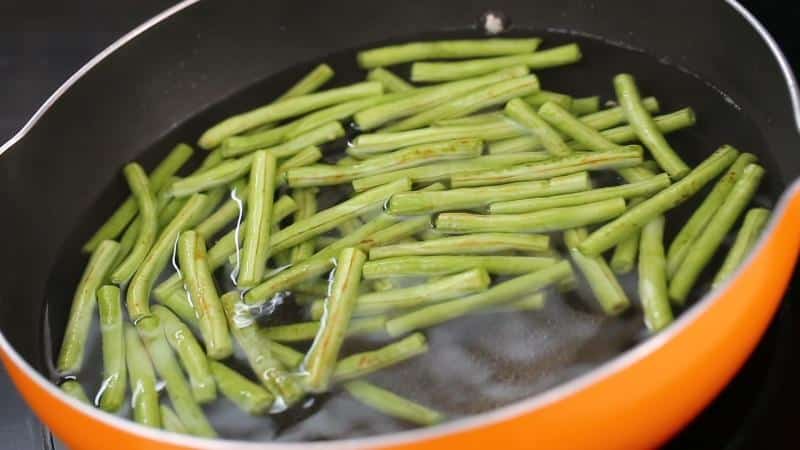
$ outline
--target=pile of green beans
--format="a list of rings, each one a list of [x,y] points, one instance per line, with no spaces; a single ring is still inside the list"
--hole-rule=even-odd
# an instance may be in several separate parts
[[[357,54],[357,63],[366,70],[364,82],[322,89],[336,75],[330,66],[321,64],[271,102],[220,121],[202,134],[197,145],[209,152],[193,172],[183,168],[195,151],[182,143],[149,173],[135,162],[122,169],[132,193],[82,247],[89,257],[75,292],[56,366],[64,393],[84,403],[93,403],[80,381],[96,304],[102,339],[103,383],[93,402],[103,410],[118,414],[130,393],[132,419],[147,426],[204,437],[217,436],[204,407],[222,397],[250,416],[279,414],[317,393],[338,392],[386,415],[424,427],[446,420],[446,415],[362,379],[429,351],[428,328],[473,314],[536,314],[552,295],[574,289],[588,293],[597,313],[615,317],[641,304],[643,325],[653,333],[666,328],[689,298],[706,288],[697,281],[714,268],[712,289],[723,285],[744,261],[766,225],[771,211],[752,203],[764,173],[755,156],[724,144],[694,168],[680,157],[690,152],[667,141],[667,135],[695,124],[692,108],[663,113],[655,97],[642,97],[633,75],[619,74],[611,82],[618,106],[601,109],[599,96],[583,97],[542,89],[534,71],[580,62],[582,55],[577,43],[542,49],[540,38],[494,38],[409,43],[366,50]],[[717,179],[714,186],[688,221],[680,224],[670,212]],[[344,350],[353,336],[376,335],[392,341],[358,354]],[[276,324],[269,316],[287,298],[304,314],[301,320]],[[721,268],[709,267],[731,231],[744,218]],[[408,81],[386,66],[411,63]],[[624,277],[635,277],[638,298],[623,290]],[[349,126],[360,132],[348,145],[342,141]],[[670,243],[664,241],[672,228],[679,232]],[[158,379],[167,383],[160,393]]]

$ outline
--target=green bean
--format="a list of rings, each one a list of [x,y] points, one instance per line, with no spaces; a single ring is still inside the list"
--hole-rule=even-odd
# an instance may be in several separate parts
[[[291,187],[321,186],[347,183],[357,178],[385,173],[435,162],[473,158],[481,154],[483,147],[483,142],[477,139],[463,139],[458,140],[416,145],[368,159],[349,166],[320,165],[291,169],[286,176]]]
[[[408,178],[415,183],[427,183],[448,180],[452,175],[483,170],[504,168],[526,163],[551,159],[550,155],[544,152],[534,153],[482,156],[465,160],[451,161],[400,170],[358,178],[352,182],[354,190],[360,192],[403,178]]]
[[[520,298],[505,306],[507,309],[515,311],[530,311],[541,310],[545,306],[546,298],[543,293],[534,293]]]
[[[724,202],[735,183],[740,177],[745,167],[757,160],[756,156],[750,153],[742,153],[717,182],[713,188],[674,238],[667,251],[667,269],[669,277],[673,276],[689,252],[697,238],[705,231],[706,226],[716,212]]]
[[[451,176],[451,184],[453,188],[480,186],[509,183],[520,181],[540,180],[589,170],[593,171],[614,168],[634,167],[642,163],[642,152],[639,146],[628,146],[624,149],[587,153],[579,153],[538,162],[533,162],[506,168],[494,169],[456,174]]]
[[[119,287],[107,285],[98,289],[97,297],[102,343],[103,365],[103,380],[99,395],[99,405],[101,409],[111,412],[117,411],[124,403],[127,384],[127,376],[125,361],[125,347],[122,312]]]
[[[304,366],[307,373],[305,384],[308,389],[313,392],[319,392],[327,390],[336,367],[336,363],[341,346],[344,340],[349,323],[357,301],[362,267],[366,259],[366,255],[356,248],[346,248],[339,253],[329,294],[325,301],[325,310],[321,322],[321,326],[306,356]]]
[[[642,228],[640,246],[638,291],[644,312],[645,325],[652,331],[659,331],[672,322],[673,317],[667,292],[667,283],[666,262],[663,242],[664,224],[664,216],[659,216],[649,222]]]
[[[317,210],[317,203],[316,198],[317,188],[305,188],[294,190],[294,196],[298,209],[295,213],[294,220],[297,221],[305,219],[315,214]],[[290,263],[294,264],[307,259],[312,256],[315,250],[315,240],[312,238],[302,243],[291,249]]]
[[[217,361],[209,360],[208,363],[214,378],[221,392],[232,402],[244,411],[252,415],[260,415],[267,412],[274,401],[274,396],[265,389],[251,381],[234,370]]]
[[[579,116],[578,119],[589,127],[599,130],[603,130],[629,122],[622,107],[618,106]],[[653,97],[648,97],[641,100],[641,105],[647,113],[655,113],[659,111],[660,106],[657,100]]]
[[[509,154],[525,152],[538,152],[548,154],[542,151],[542,144],[538,137],[526,135],[496,141],[489,143],[487,153],[490,155]]]
[[[523,65],[532,70],[548,68],[574,63],[580,60],[582,56],[579,46],[574,43],[526,54],[479,59],[455,62],[415,62],[411,68],[411,80],[415,82],[446,81],[478,76],[490,72],[513,66]]]
[[[678,304],[684,304],[687,297],[699,276],[754,195],[763,176],[764,169],[756,164],[749,164],[743,171],[723,203],[705,226],[703,233],[699,235],[692,245],[692,251],[688,253],[670,281],[669,288],[669,297]]]
[[[388,258],[368,262],[364,265],[363,272],[364,279],[375,279],[387,277],[429,276],[444,275],[479,268],[483,269],[490,273],[500,275],[514,275],[539,270],[554,264],[559,260],[551,257],[492,256],[409,256]]]
[[[80,383],[75,380],[70,380],[65,381],[59,386],[61,390],[69,396],[87,405],[92,405],[86,394],[83,388]]]
[[[628,198],[651,195],[666,188],[670,185],[669,175],[661,174],[639,182],[590,190],[583,192],[526,199],[493,203],[489,207],[489,212],[493,214],[524,213],[559,207],[580,205],[619,197]]]
[[[187,325],[166,308],[157,305],[153,307],[153,314],[159,318],[168,342],[173,350],[177,355],[188,377],[193,397],[198,403],[208,403],[217,398],[216,386],[204,351]]]
[[[165,388],[171,403],[180,419],[184,424],[188,432],[193,435],[207,437],[215,437],[216,433],[207,420],[202,410],[193,397],[192,392],[168,343],[158,317],[149,316],[137,321],[135,326],[139,333],[156,370],[161,379],[165,381]],[[157,402],[154,408],[158,408]]]
[[[346,236],[354,232],[364,224],[360,219],[356,217],[340,224],[337,228],[341,236]]]
[[[587,97],[579,98],[574,98],[569,110],[573,115],[580,116],[589,114],[594,113],[599,111],[599,100],[600,100],[598,96],[591,96]]]
[[[101,242],[91,255],[74,294],[67,324],[64,334],[56,367],[57,371],[62,374],[73,374],[78,372],[82,366],[96,301],[96,291],[104,283],[118,252],[119,244],[110,240]]]
[[[509,39],[505,38],[494,38],[492,39],[450,40],[423,42],[414,42],[371,49],[359,52],[357,58],[359,65],[363,68],[371,68],[429,59],[456,59],[470,57],[492,56],[534,52],[542,41],[538,38]]]
[[[498,284],[486,291],[466,297],[428,306],[394,318],[387,322],[387,332],[392,336],[398,336],[416,330],[432,326],[454,319],[478,310],[503,304],[511,301],[531,292],[545,287],[550,284],[556,283],[572,275],[572,270],[568,261],[562,261],[555,263],[550,263],[544,268],[531,273],[525,270],[526,274]]]
[[[482,87],[434,107],[420,112],[385,128],[384,131],[401,131],[413,129],[432,124],[441,119],[456,118],[466,116],[473,112],[504,103],[511,99],[538,91],[539,87],[538,78],[534,75],[529,75],[502,81]]]
[[[554,103],[548,102],[541,106],[538,112],[542,119],[549,123],[566,135],[578,142],[585,145],[592,151],[601,151],[617,149],[618,145],[610,141],[597,130],[584,123],[563,108]]]
[[[434,303],[486,290],[492,281],[484,268],[478,268],[406,288],[400,288],[387,291],[365,294],[360,296],[355,311],[361,315],[377,314]]]
[[[174,246],[179,234],[196,222],[196,216],[203,207],[206,197],[201,194],[194,194],[176,217],[161,233],[143,261],[130,283],[127,290],[127,308],[131,320],[136,321],[150,314],[149,306],[151,290],[156,277],[163,270],[172,254]]]
[[[630,305],[630,301],[603,257],[601,255],[591,257],[583,255],[578,249],[578,245],[587,238],[587,232],[583,227],[564,231],[564,241],[568,248],[572,260],[582,273],[595,297],[603,310],[608,315],[618,315],[627,309]]]
[[[167,225],[178,213],[188,200],[188,197],[182,197],[178,198],[171,198],[159,212],[157,220],[157,227],[160,229]],[[208,200],[203,209],[205,212],[208,208]],[[215,188],[207,194],[208,196],[212,192],[217,190],[219,188]],[[198,213],[198,218],[200,217],[201,213]]]
[[[463,117],[437,120],[432,126],[439,127],[464,126],[468,126],[490,124],[495,124],[503,121],[504,117],[503,113],[500,111],[493,111],[491,112],[476,114]]]
[[[236,181],[230,186],[229,193],[230,199],[226,200],[223,204],[199,223],[195,228],[196,232],[205,239],[209,239],[232,221],[238,217],[240,213],[240,208],[246,201],[248,192],[247,185],[243,178]]]
[[[319,161],[322,157],[322,153],[318,146],[310,146],[290,158],[279,164],[277,169],[278,175],[276,182],[278,185],[286,183],[287,172],[291,169],[298,168],[311,165]]]
[[[502,68],[490,74],[481,74],[481,76],[439,85],[406,98],[402,98],[395,101],[374,106],[358,112],[354,117],[355,122],[361,130],[370,130],[392,120],[412,115],[424,111],[480,88],[502,81],[524,76],[530,73],[526,67],[516,65],[511,67]]]
[[[344,389],[354,398],[365,405],[388,416],[403,420],[421,426],[429,426],[438,424],[446,418],[439,412],[407,399],[387,390],[383,389],[365,381],[357,380],[345,384]]]
[[[303,96],[315,91],[321,86],[331,79],[335,74],[332,68],[326,64],[319,64],[310,72],[297,82],[280,96],[275,100],[278,101]]]
[[[660,166],[674,179],[679,179],[686,175],[690,169],[672,148],[661,133],[650,115],[642,105],[641,98],[633,77],[628,74],[619,74],[614,77],[614,85],[618,100],[631,126],[639,138],[648,149]]]
[[[549,237],[545,235],[517,234],[507,233],[480,233],[461,236],[450,236],[428,241],[404,243],[372,248],[369,252],[370,260],[392,257],[407,256],[457,255],[468,254],[485,254],[506,251],[541,252],[549,249]]]
[[[194,173],[199,173],[217,166],[224,160],[220,147],[212,151],[208,153],[199,166]]]
[[[377,81],[382,83],[386,91],[391,92],[406,92],[414,89],[414,86],[388,70],[379,67],[371,70],[367,73],[366,79],[370,81]]]
[[[281,360],[277,359],[279,354],[286,356],[284,351],[276,344],[262,335],[248,309],[240,300],[240,294],[234,291],[224,294],[221,298],[230,329],[236,340],[244,352],[253,371],[259,380],[276,399],[280,405],[288,407],[301,399],[304,394],[302,387],[296,378],[287,371]]]
[[[340,360],[336,365],[334,375],[335,381],[344,381],[359,378],[382,369],[399,363],[428,351],[427,338],[421,333],[415,333],[402,339],[375,350],[354,354]]]
[[[521,99],[512,99],[505,105],[505,113],[510,117],[525,127],[541,144],[549,153],[555,156],[565,156],[571,154],[572,150],[563,140],[558,132],[554,129]]]
[[[167,194],[176,197],[181,197],[208,190],[217,187],[226,185],[234,181],[247,174],[250,169],[252,161],[252,157],[246,156],[241,158],[226,160],[215,167],[203,172],[183,178],[173,183],[171,188]]]
[[[266,123],[288,118],[330,105],[358,98],[381,94],[383,90],[382,84],[377,82],[363,82],[347,86],[291,98],[276,102],[239,114],[230,117],[215,125],[202,134],[198,143],[203,149],[210,149],[216,147],[226,138]]]
[[[320,327],[320,321],[313,321],[285,325],[273,326],[262,329],[262,334],[266,337],[277,342],[299,342],[313,340]],[[372,317],[353,318],[346,332],[346,336],[350,336],[362,334],[367,334],[384,330],[386,320],[386,316],[370,316]]]
[[[591,190],[591,182],[587,172],[579,172],[549,179],[473,188],[463,188],[447,190],[439,192],[409,192],[396,194],[391,197],[387,205],[387,212],[394,215],[408,215],[478,208],[483,207],[494,201],[524,199]]]
[[[140,217],[136,240],[131,250],[128,254],[110,274],[110,281],[117,285],[127,283],[136,271],[155,240],[158,229],[158,223],[156,202],[150,187],[147,176],[141,166],[136,163],[127,164],[123,171],[136,201]]]
[[[185,434],[189,434],[184,424],[173,410],[167,406],[161,403],[160,408],[160,412],[163,426],[164,430],[169,431],[174,433]]]
[[[197,216],[191,226],[194,227],[204,220],[218,209],[223,198],[229,193],[229,186],[220,186],[206,192],[207,198],[202,209],[198,212]],[[163,222],[163,226],[165,226],[175,217],[173,216]],[[188,198],[182,198],[183,202],[188,201]]]
[[[570,109],[573,101],[572,97],[565,94],[544,90],[540,90],[539,92],[523,97],[522,100],[523,100],[532,107],[537,108],[546,102],[551,101],[558,104],[566,109]]]
[[[694,112],[691,108],[685,108],[671,113],[654,117],[657,127],[661,133],[670,133],[694,125],[696,118]],[[600,134],[605,140],[615,144],[623,144],[637,141],[637,136],[630,124],[617,127],[607,129],[600,132]],[[581,142],[573,141],[568,143],[575,151],[584,150],[594,150],[595,147]]]
[[[276,145],[259,147],[258,149],[263,149],[272,154],[277,158],[284,158],[289,157],[310,146],[314,146],[319,145],[339,139],[345,135],[345,130],[339,122],[335,121],[331,121],[298,135],[291,139]],[[250,148],[242,149],[228,146],[223,148],[223,155],[227,157],[234,157],[253,152],[257,148]]]
[[[273,356],[287,368],[296,369],[301,365],[305,357],[303,353],[299,352],[291,347],[275,342],[271,342],[270,347]]]
[[[92,253],[102,241],[116,238],[134,218],[138,211],[138,206],[133,196],[129,196],[117,209],[111,216],[95,233],[83,247],[83,252]],[[178,144],[148,176],[151,191],[158,192],[182,166],[189,160],[193,153],[192,148],[185,144]]]
[[[125,355],[132,396],[131,401],[133,409],[133,419],[138,423],[160,429],[162,422],[161,414],[159,410],[159,400],[156,385],[156,378],[150,357],[145,349],[135,328],[131,325],[125,325]]]
[[[618,244],[615,248],[610,261],[610,266],[615,273],[620,274],[624,274],[633,270],[639,250],[640,242],[640,232],[635,232]],[[627,207],[631,208],[639,204],[645,198],[640,198],[631,199]]]
[[[596,255],[617,244],[655,217],[677,206],[682,203],[693,195],[711,180],[732,164],[738,154],[737,150],[729,146],[722,146],[692,171],[684,178],[650,198],[635,206],[613,221],[593,232],[580,246],[580,250],[587,255]]]
[[[274,155],[265,151],[258,151],[254,155],[249,178],[247,212],[247,220],[244,225],[243,239],[237,284],[241,287],[252,287],[262,279],[270,249],[271,223],[276,173],[276,160]]]
[[[231,355],[233,349],[231,339],[226,325],[226,321],[212,275],[208,265],[205,243],[194,231],[187,231],[180,234],[177,251],[182,275],[194,309],[206,348],[206,354],[215,359],[223,359]]]
[[[728,279],[739,267],[757,241],[769,218],[770,210],[762,208],[752,208],[746,214],[741,227],[722,265],[716,275],[712,283],[712,289],[718,287]]]
[[[218,149],[223,157],[247,154],[253,151],[270,147],[279,144],[287,138],[287,133],[295,127],[295,121],[283,125],[275,127],[269,124],[271,126],[256,132],[239,135],[231,136],[224,139],[219,146]]]
[[[140,226],[143,218],[138,214],[135,218],[125,230],[119,242],[120,245],[114,265],[115,270],[123,260],[124,261],[132,249],[137,240]],[[168,196],[165,192],[171,185],[171,181],[155,196],[156,202],[156,207],[157,211],[163,210],[169,204],[176,200]],[[173,180],[178,178],[173,177]]]

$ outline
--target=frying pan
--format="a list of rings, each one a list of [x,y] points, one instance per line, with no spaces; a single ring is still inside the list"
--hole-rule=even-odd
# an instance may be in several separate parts
[[[800,173],[800,100],[793,75],[775,43],[751,15],[734,1],[696,1],[644,2],[635,0],[509,1],[464,2],[457,0],[393,3],[360,0],[339,2],[219,1],[185,1],[147,21],[95,57],[59,88],[16,136],[0,148],[0,234],[6,238],[0,250],[0,356],[26,401],[59,438],[75,449],[293,448],[478,449],[488,448],[621,449],[656,447],[697,414],[733,376],[756,344],[780,302],[800,245],[800,183],[792,183]],[[694,165],[721,143],[730,143],[758,154],[769,173],[762,195],[781,196],[767,231],[748,260],[730,282],[696,302],[666,331],[577,377],[520,402],[439,426],[370,438],[321,443],[279,444],[209,441],[149,429],[83,405],[65,396],[47,378],[51,335],[60,336],[68,305],[55,287],[70,291],[82,264],[60,255],[77,253],[78,244],[109,214],[126,191],[115,173],[123,163],[137,158],[151,167],[169,144],[191,137],[226,114],[263,103],[304,70],[337,51],[414,38],[477,36],[476,18],[489,9],[507,14],[517,34],[543,34],[549,42],[577,40],[588,47],[581,75],[570,78],[570,72],[542,73],[544,84],[578,94],[607,92],[611,73],[622,70],[637,74],[645,90],[669,93],[668,106],[694,105],[701,122],[684,143],[699,152],[684,156]]]

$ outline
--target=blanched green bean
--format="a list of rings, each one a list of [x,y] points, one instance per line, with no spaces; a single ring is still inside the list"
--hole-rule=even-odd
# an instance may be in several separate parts
[[[305,95],[315,91],[333,77],[335,73],[329,65],[325,64],[319,64],[312,70],[275,100],[278,101]]]
[[[678,304],[684,304],[687,297],[700,274],[712,257],[738,218],[745,209],[755,193],[765,170],[757,164],[749,164],[742,172],[722,204],[706,225],[703,231],[692,244],[692,250],[687,255],[670,280],[669,289],[669,297]]]
[[[277,170],[278,174],[278,178],[276,181],[276,185],[285,184],[286,180],[287,172],[291,169],[303,167],[314,164],[322,158],[322,153],[318,146],[310,146],[283,162],[278,164]]]
[[[630,306],[630,301],[615,276],[602,256],[589,257],[582,254],[577,247],[586,237],[588,233],[583,227],[564,231],[564,239],[573,262],[583,274],[590,288],[604,312],[608,315],[618,315]]]
[[[234,370],[217,361],[209,360],[208,362],[215,381],[223,395],[244,411],[252,415],[260,415],[266,413],[275,400],[274,396],[260,386],[254,383]]]
[[[581,116],[597,112],[599,111],[599,100],[600,100],[598,96],[588,96],[590,97],[574,98],[569,110],[571,113],[577,116]]]
[[[639,229],[655,217],[682,203],[693,195],[706,184],[733,163],[739,152],[730,146],[723,146],[690,172],[687,176],[629,210],[613,221],[594,231],[580,246],[580,251],[589,256],[596,255],[614,246]]]
[[[340,360],[336,365],[334,376],[335,381],[342,381],[355,379],[399,363],[418,355],[425,353],[428,349],[427,340],[422,333],[415,333],[402,339],[375,350],[354,354]]]
[[[87,405],[92,405],[86,394],[83,388],[80,383],[75,380],[66,380],[59,386],[61,390],[69,396]]]
[[[311,392],[319,392],[327,390],[336,367],[336,361],[357,301],[362,268],[366,259],[365,253],[356,248],[346,248],[339,253],[329,295],[325,301],[325,310],[321,322],[321,326],[306,356],[304,367],[307,372],[305,379],[305,385]]]
[[[268,338],[278,342],[299,342],[312,340],[316,335],[320,327],[320,321],[311,321],[309,322],[303,322],[286,325],[273,326],[262,329],[262,334]],[[372,317],[354,318],[352,319],[345,335],[350,336],[362,334],[367,334],[384,330],[386,320],[386,316],[370,316]],[[326,292],[323,296],[328,296]]]
[[[229,193],[230,199],[226,201],[215,211],[200,222],[194,229],[200,236],[207,240],[212,237],[223,228],[239,216],[241,212],[240,208],[243,207],[248,195],[247,183],[242,178],[233,183],[230,188]]]
[[[177,415],[172,409],[162,403],[160,406],[160,412],[163,426],[164,430],[169,431],[174,433],[185,434],[189,434],[185,426]]]
[[[496,141],[489,143],[487,151],[488,155],[512,154],[526,152],[537,152],[551,155],[543,150],[542,144],[538,137],[527,135],[522,135],[524,136],[515,137]]]
[[[116,238],[134,218],[138,211],[138,206],[133,196],[129,196],[117,209],[111,216],[95,233],[83,247],[83,252],[92,253],[102,241]],[[179,144],[164,158],[148,176],[150,188],[153,192],[158,192],[183,165],[189,160],[193,153],[192,148],[185,144]]]
[[[157,222],[158,228],[162,228],[168,224],[178,213],[188,200],[188,197],[181,197],[179,198],[171,198],[162,209],[160,209]],[[202,212],[198,212],[198,218],[207,208],[209,203],[207,200]],[[220,188],[215,188],[208,193],[215,191]]]
[[[493,111],[485,113],[475,114],[463,117],[448,119],[437,120],[432,126],[439,127],[464,126],[468,126],[490,124],[494,124],[503,121],[504,117],[503,113],[500,111]]]
[[[383,90],[382,84],[377,82],[363,82],[347,86],[291,98],[269,104],[256,109],[232,116],[215,125],[202,134],[198,142],[203,149],[211,149],[217,146],[226,138],[267,123],[295,116],[330,105],[358,98],[381,94]]]
[[[364,224],[358,217],[348,220],[337,226],[337,230],[338,230],[341,236],[346,236],[354,232]]]
[[[377,81],[382,83],[387,92],[406,92],[414,89],[414,86],[409,83],[388,70],[379,67],[371,70],[367,73],[366,79],[370,81]]]
[[[392,336],[398,336],[416,330],[433,326],[463,316],[477,310],[506,303],[534,291],[572,276],[572,270],[568,261],[562,261],[555,263],[551,263],[546,268],[522,275],[496,285],[486,291],[466,297],[428,306],[394,318],[387,322],[387,332]]]
[[[317,188],[305,188],[294,190],[294,197],[298,208],[294,216],[295,221],[303,220],[315,214],[317,210],[317,202],[316,198]],[[294,264],[307,259],[312,256],[315,250],[315,240],[312,238],[292,248],[291,253],[290,262]]]
[[[368,262],[364,265],[363,272],[364,279],[375,279],[388,277],[444,275],[479,268],[483,269],[490,273],[500,275],[514,275],[539,270],[557,263],[559,259],[550,257],[493,256],[410,256],[387,258]]]
[[[503,233],[479,233],[460,236],[450,236],[437,239],[418,242],[402,243],[372,248],[369,252],[370,261],[389,257],[410,256],[445,255],[484,254],[506,251],[541,252],[549,249],[549,237],[544,235]]]
[[[101,242],[91,255],[74,294],[70,311],[56,366],[57,371],[61,374],[75,374],[81,369],[96,302],[96,291],[104,283],[118,252],[119,244],[114,241],[107,240]]]
[[[259,147],[259,148],[223,147],[223,155],[227,157],[234,157],[253,152],[254,150],[263,149],[272,154],[277,158],[284,158],[289,157],[310,146],[316,146],[339,139],[345,135],[345,130],[339,122],[335,121],[331,121],[320,125],[281,143],[276,145]]]
[[[270,250],[271,226],[276,174],[276,159],[274,155],[265,151],[259,151],[253,154],[253,161],[249,177],[247,211],[247,221],[245,222],[241,249],[237,285],[241,287],[252,287],[262,280]]]
[[[387,212],[394,215],[409,215],[447,211],[479,208],[487,205],[493,201],[501,201],[523,199],[584,191],[591,189],[591,182],[587,172],[580,172],[545,180],[540,180],[473,188],[465,188],[453,189],[437,192],[422,192],[418,191],[395,194],[390,199],[387,205]]]
[[[663,240],[664,228],[665,221],[663,216],[659,216],[649,222],[642,228],[640,246],[638,291],[644,314],[645,325],[652,331],[659,331],[671,322],[673,317],[667,292],[667,280],[666,263]]]
[[[590,127],[599,130],[603,130],[623,124],[628,122],[627,118],[624,111],[621,106],[617,106],[578,117],[579,120]],[[653,97],[648,97],[641,100],[641,106],[649,113],[657,113],[660,108],[658,101]]]
[[[380,67],[414,61],[432,59],[456,59],[470,57],[492,56],[534,52],[542,41],[538,38],[523,38],[519,39],[499,38],[492,39],[450,40],[423,42],[414,42],[371,49],[359,52],[357,56],[357,61],[362,68],[369,68]]]
[[[242,155],[257,150],[273,146],[279,144],[287,138],[288,133],[294,129],[296,122],[291,122],[283,125],[275,127],[274,124],[266,124],[270,126],[262,129],[255,129],[251,134],[250,132],[225,138],[218,147],[218,150],[222,156],[229,155]]]
[[[140,165],[136,163],[127,164],[123,171],[129,186],[136,200],[139,213],[139,225],[136,240],[131,250],[110,275],[110,281],[115,284],[123,284],[128,282],[140,265],[155,240],[158,229],[158,222],[156,202],[146,174]]]
[[[417,62],[412,65],[411,72],[411,80],[415,82],[456,80],[480,75],[512,66],[523,65],[532,70],[548,68],[574,63],[580,60],[582,56],[579,46],[574,43],[526,54],[453,62],[435,62],[431,63]]]
[[[506,105],[504,110],[507,115],[525,127],[539,141],[546,151],[555,156],[566,156],[572,153],[572,149],[565,143],[560,134],[545,121],[526,103],[520,99],[512,99]]]
[[[193,397],[199,403],[207,403],[216,399],[217,395],[215,382],[210,370],[208,360],[204,351],[187,325],[166,308],[157,305],[153,307],[153,314],[159,318],[168,342],[173,350],[177,354],[188,377]]]
[[[354,398],[365,405],[391,417],[401,419],[417,425],[426,426],[434,425],[443,421],[445,416],[438,412],[386,390],[364,381],[359,380],[346,383],[343,388]]]
[[[137,239],[142,220],[141,216],[137,215],[133,221],[126,228],[119,241],[120,246],[114,265],[115,269],[126,258],[133,247]],[[155,197],[156,201],[156,208],[158,212],[162,210],[169,204],[176,200],[168,196],[166,192],[177,177],[173,177],[171,181],[167,183]]]
[[[537,108],[546,102],[551,101],[558,104],[566,109],[570,109],[573,100],[571,96],[564,94],[545,90],[541,90],[538,92],[524,97],[523,100],[532,107]]]
[[[685,108],[670,113],[654,117],[657,127],[661,133],[670,133],[694,125],[696,119],[694,111],[690,108]],[[629,125],[623,125],[618,127],[606,129],[599,133],[605,140],[615,144],[623,144],[637,141],[638,139],[633,128]],[[572,141],[568,143],[575,151],[584,150],[594,150],[596,142],[591,142],[592,145],[577,141]]]
[[[127,385],[127,374],[125,360],[125,343],[122,312],[119,287],[107,285],[97,289],[97,299],[102,343],[103,365],[103,381],[100,389],[98,406],[105,411],[114,412],[118,410],[124,402]]]
[[[640,242],[640,232],[634,232],[618,244],[615,248],[610,261],[610,266],[613,271],[618,274],[624,274],[633,270],[639,250]],[[634,198],[627,204],[629,209],[639,204],[645,198]]]
[[[770,210],[762,208],[752,208],[747,213],[734,241],[722,265],[716,275],[712,283],[712,288],[716,288],[726,281],[739,267],[759,238],[769,218]]]
[[[592,151],[600,151],[613,150],[619,148],[618,145],[610,141],[597,130],[584,123],[563,108],[553,102],[547,102],[538,109],[539,116],[563,133],[578,142],[585,145]]]
[[[138,423],[160,429],[162,422],[161,414],[159,408],[159,398],[156,386],[156,376],[149,356],[135,328],[131,325],[125,325],[125,351],[126,363],[131,390],[131,403],[133,410],[133,419]]]
[[[181,197],[208,190],[217,187],[226,185],[234,181],[247,174],[250,169],[253,158],[249,155],[241,158],[226,160],[215,167],[203,172],[183,178],[173,183],[168,194],[175,197]]]

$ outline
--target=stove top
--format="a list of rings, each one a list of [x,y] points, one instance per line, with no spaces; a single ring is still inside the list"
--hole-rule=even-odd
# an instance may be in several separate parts
[[[4,141],[17,131],[58,85],[96,53],[133,27],[176,2],[168,0],[119,0],[112,2],[93,0],[44,1],[40,0],[5,0],[0,5],[0,82],[14,89],[0,89],[0,141]],[[791,300],[800,296],[800,282],[796,281],[787,294],[787,299],[755,352],[734,380],[704,412],[666,445],[666,449],[740,449],[761,448],[784,449],[795,448],[793,428],[800,418],[797,407],[798,393],[795,382],[800,372],[794,353],[795,342],[800,342],[797,312]],[[47,450],[63,448],[34,416],[16,392],[4,371],[0,369],[0,450],[22,449]],[[743,1],[773,35],[794,67],[796,73],[800,73],[800,37],[795,30],[800,18],[800,4],[778,0]],[[800,281],[800,269],[793,278]]]

